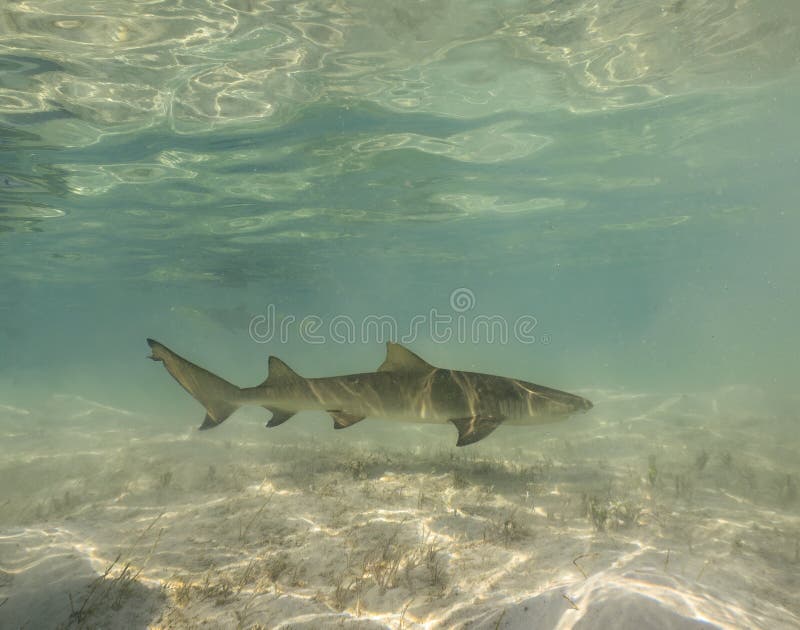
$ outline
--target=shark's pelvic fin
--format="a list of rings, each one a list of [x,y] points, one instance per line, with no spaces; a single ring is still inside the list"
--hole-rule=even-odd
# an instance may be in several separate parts
[[[199,428],[203,430],[216,427],[229,417],[240,405],[239,401],[241,392],[239,388],[210,372],[194,364],[178,355],[162,344],[152,339],[147,340],[152,352],[149,358],[155,361],[163,362],[166,369],[181,386],[205,407],[207,413],[202,424]]]
[[[503,422],[504,418],[492,416],[472,416],[474,417],[457,418],[449,420],[456,426],[458,433],[458,438],[456,446],[465,446],[476,442],[486,437],[491,433]]]
[[[273,407],[264,407],[271,412],[272,416],[266,425],[266,427],[271,428],[281,425],[298,412],[291,410],[286,410]]]
[[[366,416],[350,413],[340,410],[329,410],[329,412],[333,418],[334,422],[334,429],[343,429],[353,425],[363,420]]]
[[[387,342],[387,351],[385,360],[377,370],[381,372],[429,372],[436,368],[414,353],[399,344],[392,342]]]

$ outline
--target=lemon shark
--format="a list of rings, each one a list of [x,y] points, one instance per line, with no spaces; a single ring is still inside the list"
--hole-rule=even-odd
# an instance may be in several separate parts
[[[268,377],[261,385],[248,388],[240,388],[180,356],[159,342],[147,339],[152,352],[149,358],[164,363],[165,368],[182,387],[205,407],[206,415],[200,430],[214,428],[223,422],[238,408],[245,405],[263,406],[273,414],[266,427],[280,426],[300,410],[323,410],[332,416],[335,430],[347,428],[368,417],[420,423],[452,423],[458,431],[457,447],[472,444],[486,437],[501,424],[532,425],[561,420],[573,413],[590,409],[593,403],[583,397],[516,379],[486,374],[452,370],[435,367],[401,345],[389,341],[385,360],[375,372],[316,378],[304,378],[275,356],[268,358]]]

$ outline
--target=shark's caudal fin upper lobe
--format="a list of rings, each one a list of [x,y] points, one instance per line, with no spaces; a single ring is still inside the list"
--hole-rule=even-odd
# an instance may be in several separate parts
[[[163,362],[166,369],[184,389],[204,406],[207,412],[203,424],[198,428],[203,429],[213,428],[220,424],[232,414],[240,405],[238,401],[241,397],[239,388],[210,372],[194,364],[175,353],[162,344],[152,339],[146,339],[152,351],[150,359]]]

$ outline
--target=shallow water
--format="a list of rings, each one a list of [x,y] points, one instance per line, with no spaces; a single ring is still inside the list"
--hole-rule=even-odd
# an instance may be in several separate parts
[[[0,627],[309,627],[420,628],[797,627],[800,520],[796,323],[799,312],[796,179],[800,149],[800,13],[792,2],[532,2],[64,2],[0,5]],[[215,431],[196,432],[204,411],[146,354],[150,336],[242,387],[264,380],[268,354],[281,357],[304,376],[320,376],[376,370],[388,339],[398,340],[436,365],[516,377],[587,396],[596,407],[563,423],[532,427],[503,426],[479,443],[457,449],[455,427],[367,421],[335,432],[327,415],[310,412],[268,431],[266,410],[243,409]]]

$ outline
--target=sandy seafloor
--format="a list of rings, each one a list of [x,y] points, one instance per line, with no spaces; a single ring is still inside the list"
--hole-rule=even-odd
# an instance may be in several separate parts
[[[216,431],[196,432],[199,417],[157,419],[66,394],[54,394],[36,410],[0,403],[0,627],[7,628],[661,628],[800,628],[800,440],[794,403],[773,404],[761,391],[743,386],[700,394],[650,395],[585,390],[597,408],[560,424],[534,428],[504,427],[478,445],[457,450],[452,426],[398,425],[367,420],[345,431],[334,431],[323,416],[307,413],[276,429],[263,429],[266,411],[243,409]]]

